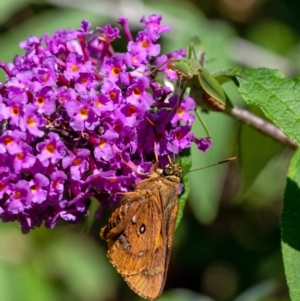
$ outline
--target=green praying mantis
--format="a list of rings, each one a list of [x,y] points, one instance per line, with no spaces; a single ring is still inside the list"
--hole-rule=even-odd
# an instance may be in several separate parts
[[[233,106],[222,87],[221,84],[229,80],[234,80],[234,77],[240,76],[241,72],[239,68],[231,68],[220,71],[212,75],[203,65],[203,57],[201,57],[199,61],[196,56],[195,47],[201,43],[198,38],[194,38],[188,48],[188,57],[178,60],[171,60],[168,67],[177,72],[183,85],[181,96],[184,94],[186,89],[190,88],[189,95],[194,98],[198,105],[207,111],[225,111],[233,107]]]
[[[179,103],[182,99],[187,89],[189,89],[189,94],[196,102],[197,106],[201,107],[204,112],[212,111],[223,112],[230,115],[233,107],[233,105],[226,94],[221,85],[231,80],[237,85],[237,77],[242,76],[241,68],[228,68],[211,74],[204,66],[204,53],[203,50],[198,61],[195,48],[200,49],[202,44],[199,38],[195,37],[190,41],[188,48],[188,54],[187,58],[176,59],[171,58],[164,62],[153,70],[150,72],[154,72],[164,65],[168,65],[168,67],[176,72],[179,78],[179,86],[180,90],[179,97]],[[209,139],[210,136],[209,131],[201,117],[195,109],[196,115],[203,127]]]
[[[208,71],[203,65],[204,58],[202,53],[199,60],[197,59],[195,47],[200,48],[201,43],[198,38],[194,38],[190,43],[188,47],[188,57],[186,58],[176,60],[172,59],[168,62],[168,67],[173,70],[176,71],[180,79],[181,92],[179,98],[180,100],[189,87],[189,94],[204,111],[215,111],[229,113],[233,106],[221,85],[222,84],[230,80],[235,81],[236,77],[241,76],[241,70],[238,68],[230,68],[222,70],[213,74]],[[204,128],[209,138],[210,136],[209,132],[202,119],[196,111],[196,115]]]
[[[226,95],[224,91],[220,85],[214,77],[200,64],[195,57],[191,57],[191,54],[195,54],[194,47],[191,43],[189,46],[189,55],[187,59],[176,60],[172,61],[169,65],[170,68],[177,72],[180,78],[183,82],[182,94],[185,93],[186,88],[190,88],[190,96],[196,100],[198,105],[202,106],[204,110],[224,111],[226,107]]]

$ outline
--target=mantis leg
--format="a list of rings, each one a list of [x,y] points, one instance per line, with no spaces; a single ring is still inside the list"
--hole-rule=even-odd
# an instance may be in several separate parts
[[[204,121],[201,117],[198,111],[198,110],[197,106],[196,109],[194,111],[197,118],[203,127],[207,136],[206,138],[211,138],[211,135]]]
[[[192,58],[197,60],[197,58],[194,44],[190,43],[189,46],[189,58],[192,59]]]
[[[169,64],[170,63],[175,59],[172,58],[170,58],[168,59],[159,65],[154,68],[151,72],[150,74],[155,73],[157,70],[158,72],[158,69],[165,65]]]
[[[196,107],[195,112],[195,114],[197,118],[201,124],[207,136],[207,138],[210,138],[211,136],[209,130],[197,109]],[[188,58],[191,59],[197,60],[197,58],[194,44],[192,43],[190,43],[188,47]],[[203,98],[203,93],[204,91],[200,81],[200,74],[201,70],[199,67],[198,74],[196,75],[197,79],[197,82],[196,87],[198,87],[197,92],[199,92],[202,96]],[[190,87],[191,88],[190,92],[190,96],[191,96],[194,98],[196,102],[197,103],[199,102],[195,98],[195,95],[191,95],[191,91],[196,88]]]

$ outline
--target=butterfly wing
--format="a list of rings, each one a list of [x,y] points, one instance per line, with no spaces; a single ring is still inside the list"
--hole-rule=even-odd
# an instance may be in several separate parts
[[[108,257],[113,265],[132,289],[142,297],[153,299],[157,296],[164,281],[165,253],[165,240],[163,236],[162,226],[164,221],[162,203],[154,192],[145,191],[136,191],[127,194],[122,204],[113,214],[109,221],[108,225],[101,229],[101,236],[109,243]]]
[[[112,215],[107,226],[103,227],[100,234],[102,238],[108,242],[109,249],[108,254],[109,259],[113,265],[122,276],[132,290],[142,297],[153,300],[160,296],[164,287],[169,260],[173,241],[178,207],[177,200],[177,196],[179,181],[170,181],[164,178],[158,173],[154,172],[149,178],[139,183],[135,191],[126,194],[122,204]]]
[[[138,294],[142,297],[151,300],[153,300],[160,296],[163,290],[165,283],[173,240],[175,228],[178,207],[177,203],[172,209],[170,218],[167,214],[163,220],[163,222],[161,230],[161,234],[157,240],[154,252],[152,254],[152,260],[148,266],[148,269],[136,274],[132,274],[123,276],[125,280],[131,288]]]
[[[165,215],[168,217],[165,221],[166,222],[165,226],[166,230],[166,235],[167,239],[166,240],[166,245],[167,243],[165,250],[166,250],[165,259],[165,270],[167,274],[171,252],[173,244],[174,235],[176,223],[177,216],[178,210],[178,204],[177,199],[176,197],[176,202],[169,212],[170,213]],[[162,290],[165,284],[166,276],[166,274],[162,285]]]

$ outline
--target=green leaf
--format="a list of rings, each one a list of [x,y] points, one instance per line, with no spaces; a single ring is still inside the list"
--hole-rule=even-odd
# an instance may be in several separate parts
[[[191,192],[189,201],[193,214],[200,223],[211,223],[215,218],[219,209],[220,198],[222,194],[224,182],[226,177],[228,166],[228,163],[203,170],[189,173],[191,184]],[[209,128],[211,135],[212,147],[205,153],[200,152],[194,144],[192,147],[192,157],[193,165],[192,169],[200,168],[217,162],[237,154],[233,150],[235,149],[236,139],[236,124],[234,120],[226,115],[215,112],[211,112],[207,115],[202,114],[202,117]],[[199,122],[195,122],[193,126],[194,133],[198,137],[205,137],[203,131],[201,124]]]
[[[247,103],[251,105],[256,105],[260,107],[266,116],[268,118],[273,122],[289,137],[296,143],[300,145],[300,108],[299,104],[300,96],[300,78],[287,79],[285,75],[278,70],[274,70],[263,68],[258,69],[249,69],[244,72],[245,78],[238,78],[240,85],[238,91]]]
[[[190,193],[190,186],[189,179],[187,173],[190,169],[192,165],[191,154],[191,153],[190,149],[181,152],[180,157],[180,164],[182,168],[183,174],[182,181],[184,185],[184,189],[178,199],[178,211],[176,223],[176,228],[177,228],[183,216],[183,212],[185,205]]]
[[[283,149],[283,147],[280,143],[256,130],[246,125],[242,125],[239,134],[239,153],[238,155],[243,178],[243,190],[242,194],[247,193],[250,188],[257,177],[269,161]],[[263,115],[259,109],[254,107],[255,108],[249,108],[250,111],[258,116]],[[261,146],[258,149],[257,145]]]
[[[289,287],[290,296],[292,301],[300,301],[300,151],[298,150],[294,155],[290,163],[290,170],[285,191],[283,210],[281,218],[281,241],[284,264],[287,282]]]
[[[224,69],[218,70],[214,72],[212,72],[212,74],[217,81],[221,84],[231,81],[232,81],[238,86],[239,84],[237,78],[239,77],[243,77],[243,74],[241,68],[235,67],[230,67]]]
[[[97,211],[99,208],[99,202],[95,197],[91,197],[90,200],[91,202],[89,208],[89,214],[87,218],[85,219],[83,231],[85,233],[89,233],[93,224],[95,220],[95,216]]]

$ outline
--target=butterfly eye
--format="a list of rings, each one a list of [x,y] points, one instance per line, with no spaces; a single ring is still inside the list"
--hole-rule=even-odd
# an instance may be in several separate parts
[[[163,175],[165,176],[169,176],[170,175],[172,170],[170,169],[172,168],[164,168],[163,171]]]

